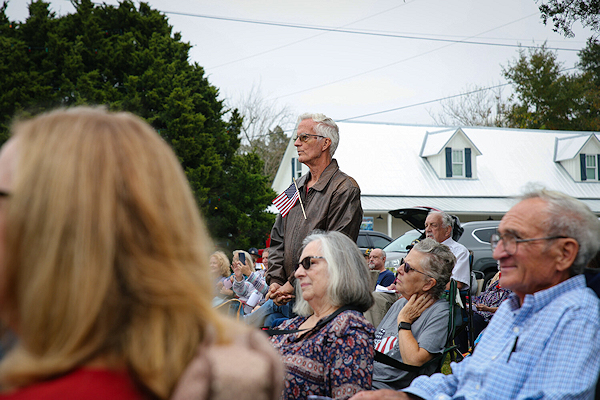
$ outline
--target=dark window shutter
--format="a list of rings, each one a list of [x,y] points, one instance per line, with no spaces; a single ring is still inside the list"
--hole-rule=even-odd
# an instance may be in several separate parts
[[[465,148],[465,155],[464,153],[465,159],[465,173],[467,178],[471,178],[472,176],[471,154],[471,149],[469,148]]]
[[[445,147],[446,165],[446,177],[452,177],[452,148],[448,147],[446,149]]]
[[[596,172],[597,174],[596,179],[600,181],[600,154],[597,155]]]
[[[586,163],[585,154],[580,154],[580,162],[581,176],[581,180],[583,181],[587,180],[586,167]]]

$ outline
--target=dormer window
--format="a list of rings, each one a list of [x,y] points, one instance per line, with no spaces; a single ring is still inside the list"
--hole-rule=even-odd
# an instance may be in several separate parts
[[[599,173],[600,155],[596,154],[580,154],[581,166],[581,181],[596,181],[600,180]]]
[[[559,162],[575,181],[586,182],[590,181],[595,182],[600,182],[600,135],[596,133],[585,133],[567,137],[555,139],[555,152],[554,161]]]
[[[446,159],[446,178],[472,178],[472,169],[471,148],[457,149],[448,147],[445,149]]]
[[[292,178],[295,179],[299,179],[302,175],[302,164],[303,163],[299,162],[298,158],[292,158],[291,162],[292,164]]]
[[[464,177],[464,150],[460,149],[461,150],[456,150],[452,149],[452,176],[455,177]]]
[[[586,179],[591,180],[597,180],[598,175],[597,174],[597,167],[596,156],[594,155],[586,155]]]
[[[455,129],[448,129],[437,132],[428,132],[425,136],[420,154],[434,170],[439,178],[473,179],[477,179],[477,163],[476,159],[481,153],[470,139],[461,128]]]

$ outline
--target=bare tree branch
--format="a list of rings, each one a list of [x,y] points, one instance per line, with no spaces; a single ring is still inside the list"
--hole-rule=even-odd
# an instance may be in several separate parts
[[[237,108],[239,113],[244,117],[241,128],[242,142],[239,151],[243,153],[255,152],[261,157],[264,163],[263,173],[273,179],[277,171],[279,164],[287,146],[289,138],[285,133],[285,129],[291,126],[295,119],[295,115],[287,105],[282,105],[274,101],[266,100],[261,91],[259,86],[254,85],[246,95],[242,95],[232,101],[231,108]]]
[[[490,89],[485,89],[474,86],[463,90],[464,96],[448,99],[440,103],[442,108],[441,112],[435,113],[430,109],[428,112],[436,124],[447,126],[506,126],[506,122],[503,116],[506,107],[502,99],[502,88]]]

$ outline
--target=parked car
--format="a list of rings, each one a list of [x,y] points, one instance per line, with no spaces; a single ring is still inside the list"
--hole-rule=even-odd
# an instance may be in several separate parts
[[[462,244],[473,252],[473,271],[482,271],[484,274],[484,288],[489,281],[498,271],[498,263],[492,256],[492,252],[490,242],[491,235],[497,231],[500,221],[487,220],[485,221],[477,221],[467,222],[462,225],[464,232],[458,242]]]
[[[484,286],[497,272],[497,261],[493,259],[490,243],[490,237],[496,231],[500,221],[489,220],[485,221],[477,221],[462,223],[454,216],[455,220],[455,228],[453,232],[453,239],[466,247],[473,252],[473,271],[481,271],[484,275]],[[415,228],[407,232],[399,237],[383,249],[386,253],[386,268],[395,271],[412,246],[414,240],[425,238],[424,225],[428,211],[436,210],[428,207],[416,207],[408,209],[393,210],[389,213],[396,217],[402,218],[406,223]]]
[[[387,235],[383,233],[375,231],[364,230],[360,230],[359,235],[357,240],[357,244],[361,251],[364,253],[366,249],[378,248],[382,249],[383,248],[393,241],[393,239]]]

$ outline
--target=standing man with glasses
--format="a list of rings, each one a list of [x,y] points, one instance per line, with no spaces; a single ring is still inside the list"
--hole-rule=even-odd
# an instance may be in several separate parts
[[[527,194],[503,218],[491,242],[494,258],[498,260],[501,270],[500,285],[513,291],[512,295],[499,307],[471,357],[457,364],[452,364],[452,375],[436,375],[418,378],[404,392],[380,391],[357,395],[352,399],[453,399],[457,398],[532,399],[592,399],[600,368],[600,302],[592,290],[586,287],[583,269],[600,248],[600,221],[583,203],[562,193],[545,190],[539,190]]]
[[[355,180],[342,172],[333,156],[339,142],[339,130],[337,124],[331,119],[322,114],[304,114],[299,116],[295,144],[298,155],[298,161],[309,167],[309,172],[297,180],[297,185],[306,216],[304,216],[300,203],[296,202],[285,217],[278,215],[271,232],[271,239],[269,263],[266,279],[270,286],[267,296],[279,305],[289,302],[294,296],[294,269],[300,257],[303,239],[315,229],[326,231],[340,231],[356,242],[362,220],[363,213],[360,201],[360,189]]]

